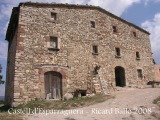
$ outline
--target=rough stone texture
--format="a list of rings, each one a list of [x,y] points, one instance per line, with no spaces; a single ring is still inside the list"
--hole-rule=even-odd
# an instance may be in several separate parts
[[[64,99],[67,100],[74,98],[72,97],[74,96],[70,93],[66,93],[64,96]]]
[[[111,15],[99,10],[90,7],[86,8],[76,7],[77,6],[71,7],[68,5],[64,5],[60,7],[55,5],[53,6],[33,5],[21,4],[19,13],[18,32],[16,37],[12,40],[18,43],[16,45],[14,42],[10,43],[16,50],[16,56],[9,51],[9,59],[13,59],[12,70],[15,76],[9,75],[10,71],[8,65],[8,74],[7,81],[6,87],[12,86],[14,83],[14,87],[10,87],[12,91],[6,91],[7,98],[9,104],[15,105],[29,101],[36,98],[44,98],[44,73],[50,71],[56,71],[62,74],[63,90],[63,95],[68,92],[72,92],[76,89],[86,89],[91,92],[93,92],[92,73],[94,69],[93,65],[97,64],[101,66],[101,73],[108,86],[112,85],[115,86],[115,66],[122,66],[125,70],[126,86],[133,85],[142,85],[143,81],[137,77],[137,69],[142,69],[143,73],[146,77],[146,79],[151,80],[153,79],[153,66],[151,52],[151,48],[148,34],[142,30],[121,20],[111,16]],[[50,40],[50,36],[54,36],[58,37],[60,51],[48,50],[48,43]],[[121,50],[121,58],[115,58],[115,47],[119,47]],[[92,55],[92,45],[98,45],[98,55]],[[57,17],[56,21],[51,21],[51,12],[57,13]],[[95,28],[91,28],[90,21],[95,21],[96,26]],[[117,32],[113,34],[112,25],[117,26]],[[140,52],[140,60],[136,60],[136,51]],[[136,31],[137,37],[133,37],[132,31]],[[9,101],[9,99],[13,99],[13,101]],[[15,65],[13,64],[15,59]],[[8,77],[12,76],[12,78]]]
[[[154,80],[156,81],[160,81],[160,65],[154,65],[154,69],[155,73]]]

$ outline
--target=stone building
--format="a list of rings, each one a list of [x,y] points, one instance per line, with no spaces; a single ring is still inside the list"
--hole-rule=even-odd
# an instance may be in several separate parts
[[[25,3],[20,3],[18,7],[14,7],[12,13],[6,36],[6,39],[9,43],[6,88],[6,102],[13,106],[38,98],[39,99],[62,99],[66,93],[72,93],[76,90],[80,90],[82,95],[93,93],[97,94],[102,93],[106,94],[111,91],[114,87],[118,86],[122,87],[127,86],[136,86],[138,87],[146,83],[142,78],[144,76],[149,80],[153,80],[154,74],[154,67],[152,62],[151,49],[149,37],[149,33],[141,28],[114,15],[99,7],[86,5],[79,5],[48,3],[37,3],[27,2]]]

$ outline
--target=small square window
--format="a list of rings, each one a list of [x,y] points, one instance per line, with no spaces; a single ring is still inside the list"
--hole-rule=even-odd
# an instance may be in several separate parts
[[[51,13],[51,19],[54,21],[56,21],[57,15],[56,13]]]
[[[50,40],[50,48],[58,49],[58,41],[57,37],[51,37]]]
[[[136,59],[139,60],[140,59],[140,55],[139,52],[136,52]]]
[[[133,36],[136,37],[137,37],[137,36],[136,32],[133,32]]]
[[[49,50],[55,51],[59,51],[60,49],[60,40],[61,42],[60,38],[54,36],[50,36],[49,40],[50,39],[48,42],[48,36],[47,39],[47,46]]]
[[[95,28],[95,22],[93,21],[89,22],[91,23],[91,27],[94,28]]]
[[[92,53],[94,54],[98,54],[98,46],[94,45],[92,47]]]
[[[142,72],[142,70],[140,69],[137,70],[138,78],[142,78],[143,77]]]
[[[113,32],[116,33],[117,31],[117,27],[116,26],[112,26]]]
[[[116,57],[120,57],[121,56],[120,52],[120,48],[115,48],[115,51]]]

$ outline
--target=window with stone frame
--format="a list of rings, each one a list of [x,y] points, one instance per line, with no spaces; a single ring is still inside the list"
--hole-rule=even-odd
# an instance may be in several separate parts
[[[116,26],[112,26],[113,32],[116,33],[117,31],[117,27]]]
[[[143,76],[142,72],[142,69],[137,69],[138,78],[141,78],[141,80]]]
[[[136,52],[136,59],[139,60],[140,60],[140,53],[138,52]]]
[[[134,30],[133,33],[132,33],[134,37],[137,37],[137,34]]]
[[[115,55],[116,57],[120,57],[121,55],[120,48],[116,47],[115,50]]]
[[[51,12],[51,19],[52,21],[56,21],[57,17],[57,13],[55,13]]]
[[[56,37],[50,37],[50,48],[58,49],[58,38]]]
[[[57,51],[61,50],[60,49],[60,45],[61,39],[55,36],[52,36],[48,37],[50,38],[46,37],[47,41],[46,39],[47,43],[48,50]],[[48,39],[49,39],[49,40],[48,41]]]
[[[94,28],[95,28],[95,21],[90,21],[91,27]]]
[[[97,56],[98,52],[98,46],[97,45],[93,45],[92,48],[92,54],[96,54]]]

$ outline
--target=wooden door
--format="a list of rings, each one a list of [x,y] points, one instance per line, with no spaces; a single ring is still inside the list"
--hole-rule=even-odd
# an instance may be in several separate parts
[[[45,93],[46,99],[61,99],[62,97],[62,77],[60,73],[56,72],[48,72],[46,73],[45,74]]]

